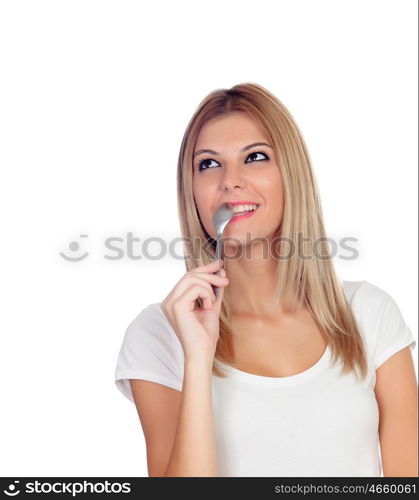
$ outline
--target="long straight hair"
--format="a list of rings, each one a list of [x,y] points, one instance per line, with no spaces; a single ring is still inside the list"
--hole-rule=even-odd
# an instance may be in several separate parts
[[[365,378],[368,371],[364,344],[354,315],[344,293],[342,283],[336,274],[329,253],[317,183],[312,170],[310,157],[301,133],[291,114],[278,98],[263,87],[253,82],[238,84],[229,89],[217,89],[209,93],[201,102],[189,122],[183,137],[178,158],[177,178],[178,211],[184,244],[186,270],[189,271],[209,263],[215,259],[215,242],[202,225],[193,197],[193,155],[196,142],[201,129],[209,120],[234,112],[244,112],[262,128],[271,142],[283,182],[284,207],[282,220],[274,240],[293,242],[296,249],[288,259],[278,259],[278,275],[276,293],[287,310],[293,310],[304,302],[319,328],[324,332],[331,350],[333,363],[342,360],[342,373],[352,372],[358,377]],[[231,308],[228,299],[224,294],[220,314],[220,332],[213,363],[213,373],[221,377],[226,375],[216,363],[217,359],[227,364],[234,364],[234,354],[231,339],[232,335]],[[202,299],[197,299],[198,306],[202,307]],[[302,259],[300,255],[312,257]],[[297,237],[300,232],[305,238]]]

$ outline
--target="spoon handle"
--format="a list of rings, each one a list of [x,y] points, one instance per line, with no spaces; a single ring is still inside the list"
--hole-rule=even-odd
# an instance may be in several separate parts
[[[216,260],[222,259],[222,234],[217,236],[216,253],[215,258],[216,256]],[[218,287],[214,285],[213,287],[216,299],[218,300],[219,299],[220,291],[220,287]],[[220,270],[219,269],[215,274],[219,276],[221,273],[221,268]]]
[[[222,258],[222,234],[218,234],[217,237],[216,250],[215,255],[215,259],[218,260]]]
[[[216,286],[214,286],[214,291],[216,299],[218,300],[221,292],[221,288]],[[220,270],[215,273],[216,275],[220,275]]]

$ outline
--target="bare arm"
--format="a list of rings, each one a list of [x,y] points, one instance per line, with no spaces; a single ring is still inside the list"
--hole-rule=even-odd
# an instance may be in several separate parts
[[[379,428],[380,445],[384,476],[399,477],[418,477],[418,388],[413,360],[410,348],[406,347],[392,356],[377,369],[375,392],[379,408],[380,419]]]
[[[183,388],[182,392],[154,382],[134,379],[130,381],[133,396],[142,427],[146,443],[148,471],[149,477],[180,476],[196,477],[217,476],[215,439],[213,426],[211,378],[212,374],[212,365],[207,362],[185,362]]]
[[[172,326],[182,346],[184,353],[183,387],[181,392],[150,381],[130,380],[134,398],[143,428],[147,446],[147,458],[149,466],[149,475],[172,477],[180,476],[193,477],[204,477],[217,476],[216,446],[212,406],[212,367],[219,334],[219,319],[224,289],[229,283],[222,268],[222,261],[214,261],[185,274],[161,304],[161,309]],[[211,285],[218,285],[221,291],[217,299]],[[199,297],[204,302],[202,307],[196,307],[196,301]],[[212,274],[219,270],[221,275]]]
[[[193,360],[185,362],[183,389],[175,438],[173,448],[167,468],[164,475],[168,477],[182,476],[193,477],[206,477],[217,476],[217,466],[216,449],[212,405],[212,390],[211,386],[212,370],[212,364]]]

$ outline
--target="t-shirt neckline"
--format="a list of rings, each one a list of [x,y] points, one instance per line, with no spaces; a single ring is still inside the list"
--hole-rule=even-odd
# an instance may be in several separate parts
[[[322,371],[328,364],[330,359],[330,346],[328,344],[319,360],[314,365],[303,371],[293,375],[281,377],[273,377],[254,374],[240,370],[217,359],[213,360],[229,373],[229,376],[235,379],[240,379],[244,381],[266,385],[266,384],[273,385],[285,385],[297,383],[307,379]]]
[[[291,385],[295,383],[298,383],[309,378],[323,370],[329,363],[331,353],[329,344],[328,343],[321,357],[314,365],[303,371],[293,375],[281,377],[272,377],[254,374],[236,369],[236,368],[221,361],[216,358],[215,357],[214,362],[219,365],[228,372],[230,377],[236,379],[240,379],[247,382],[266,385]],[[158,310],[170,327],[171,326],[163,311],[160,303],[158,303]]]

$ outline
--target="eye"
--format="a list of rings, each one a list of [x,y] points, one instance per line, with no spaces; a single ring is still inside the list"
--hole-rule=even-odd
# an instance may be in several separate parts
[[[205,166],[207,161],[208,162],[214,161],[215,163],[219,163],[214,160],[209,158],[202,160],[198,165],[198,170],[200,171],[210,168],[207,166]],[[247,158],[255,157],[253,156],[256,155],[263,155],[265,158],[260,159],[255,161],[269,160],[269,159],[268,155],[262,152],[253,152],[249,154]],[[246,163],[249,163],[249,161],[246,160]],[[254,162],[252,161],[254,160],[250,161],[250,162]]]
[[[204,165],[208,162],[215,161],[215,160],[208,158],[206,159],[205,159],[200,162],[199,161],[198,167],[199,171],[203,170],[208,169],[208,167]],[[218,163],[217,161],[216,163]]]
[[[252,157],[254,155],[262,155],[266,157],[263,159],[269,159],[269,158],[265,153],[261,152],[253,152],[249,154],[248,158]],[[261,160],[256,160],[259,161]]]

